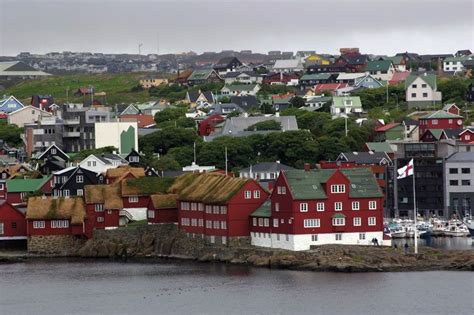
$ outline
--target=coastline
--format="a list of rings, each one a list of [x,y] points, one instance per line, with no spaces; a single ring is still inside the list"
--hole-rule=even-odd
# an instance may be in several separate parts
[[[286,250],[257,247],[248,245],[245,241],[236,242],[230,246],[222,246],[210,245],[200,238],[193,238],[180,231],[173,225],[149,225],[122,229],[97,231],[93,239],[89,240],[75,252],[47,254],[43,253],[11,252],[0,252],[0,263],[14,263],[46,258],[103,259],[112,261],[149,262],[165,259],[236,264],[277,269],[284,269],[314,271],[347,272],[389,272],[412,271],[438,271],[442,270],[463,271],[474,271],[474,251],[468,250],[449,250],[421,247],[418,255],[410,254],[405,255],[403,249],[378,246],[330,245],[319,246],[309,251],[294,252]]]

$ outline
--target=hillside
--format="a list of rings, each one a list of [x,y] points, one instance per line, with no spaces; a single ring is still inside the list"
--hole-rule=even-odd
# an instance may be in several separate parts
[[[153,99],[149,96],[147,91],[131,92],[131,88],[137,85],[140,77],[145,75],[142,73],[122,73],[120,74],[95,74],[55,75],[47,78],[30,80],[23,81],[2,91],[2,94],[13,95],[25,104],[29,104],[31,96],[35,94],[46,95],[52,94],[56,103],[61,103],[66,102],[66,91],[69,87],[69,102],[82,102],[83,98],[74,96],[74,92],[80,87],[94,86],[96,92],[105,92],[107,96],[97,96],[96,98],[104,104],[112,105],[118,103],[144,102]]]

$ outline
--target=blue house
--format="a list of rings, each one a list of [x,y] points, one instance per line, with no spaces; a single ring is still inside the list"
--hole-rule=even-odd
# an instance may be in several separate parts
[[[370,74],[366,74],[365,76],[358,78],[355,79],[355,82],[354,86],[356,87],[367,88],[378,88],[386,86],[381,82],[383,81],[378,80],[371,75]]]
[[[6,113],[8,114],[17,110],[24,107],[24,105],[13,96],[8,96],[10,97],[6,97],[0,100],[0,112]]]

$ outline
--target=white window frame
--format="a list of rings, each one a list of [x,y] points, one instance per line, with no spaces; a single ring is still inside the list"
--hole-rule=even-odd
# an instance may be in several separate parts
[[[257,219],[258,218],[254,217],[252,219],[252,224],[253,226],[257,226]]]
[[[128,202],[131,203],[138,203],[139,199],[138,196],[129,196],[128,198]]]
[[[314,242],[318,242],[318,234],[312,234],[311,237],[311,241]]]
[[[36,229],[44,229],[45,227],[45,221],[33,221],[33,228]]]
[[[248,200],[249,198],[250,200],[252,196],[251,191],[247,190],[245,191],[244,192],[244,198]]]
[[[336,233],[335,236],[335,240],[338,241],[342,241],[342,233]]]
[[[343,211],[343,203],[341,202],[335,202],[334,205],[334,210],[337,211]]]
[[[76,175],[76,183],[84,183],[84,176],[82,175]]]
[[[356,226],[361,226],[361,221],[362,223],[361,217],[354,217],[353,220],[353,225]]]
[[[300,202],[299,207],[300,212],[308,212],[308,203],[301,203]]]
[[[95,212],[103,212],[104,210],[104,204],[102,203],[97,203],[99,204],[95,204]]]
[[[153,219],[155,218],[155,211],[153,210],[148,210],[148,218]]]
[[[100,223],[105,221],[104,217],[102,216],[98,216],[96,220],[98,221],[96,222],[100,222]]]
[[[376,224],[376,217],[368,217],[368,225],[371,226],[375,226]]]
[[[319,212],[323,212],[325,210],[325,206],[324,202],[318,202],[317,205],[317,211]]]
[[[318,218],[316,219],[304,219],[303,224],[305,229],[306,228],[319,228],[320,226],[320,219]]]
[[[274,207],[275,207],[275,211],[278,212],[280,211],[279,203],[277,202],[275,202]]]
[[[376,210],[377,206],[377,202],[375,201],[369,201],[369,210]]]
[[[83,189],[77,189],[76,194],[78,196],[83,196],[84,194],[84,193]]]
[[[4,233],[4,223],[2,222],[0,222],[0,235],[3,235]]]
[[[360,210],[360,202],[358,201],[353,201],[352,204],[352,210]]]
[[[260,197],[260,191],[259,190],[255,190],[253,193],[254,197],[254,199],[259,199]]]
[[[332,218],[332,225],[335,226],[345,226],[345,218]]]
[[[279,226],[279,222],[277,218],[274,218],[273,221],[273,227],[278,227]]]
[[[361,232],[360,234],[359,232],[359,240],[365,240],[366,238],[366,233],[365,232]]]
[[[338,184],[334,185],[331,185],[331,193],[335,194],[336,193],[345,193],[345,185],[343,184]]]

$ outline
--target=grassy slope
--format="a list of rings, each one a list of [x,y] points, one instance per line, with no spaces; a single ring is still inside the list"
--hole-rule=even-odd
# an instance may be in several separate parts
[[[119,74],[99,74],[95,75],[89,74],[60,75],[54,75],[45,79],[27,80],[23,81],[18,84],[6,89],[2,94],[13,95],[25,104],[29,104],[31,96],[35,94],[45,95],[49,94],[53,95],[56,103],[62,103],[66,101],[66,90],[69,86],[69,102],[82,102],[83,98],[73,96],[74,92],[80,87],[85,87],[90,85],[94,86],[96,92],[107,92],[106,103],[109,104],[139,102],[144,102],[150,100],[150,98],[147,91],[136,92],[132,93],[131,88],[137,85],[139,78],[144,75],[140,73],[123,73]],[[104,97],[98,95],[97,99],[104,103]]]

